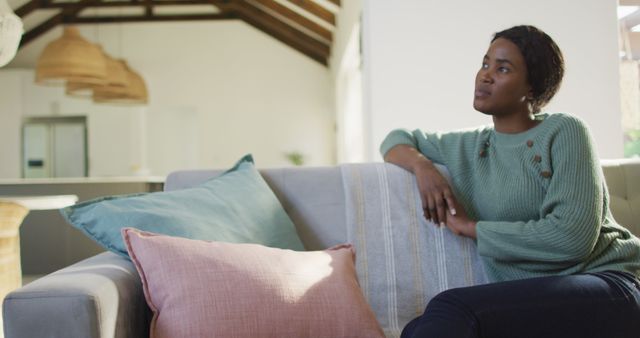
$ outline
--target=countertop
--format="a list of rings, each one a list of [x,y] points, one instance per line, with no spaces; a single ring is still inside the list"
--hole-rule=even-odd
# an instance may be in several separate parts
[[[128,176],[126,177],[89,177],[67,178],[32,178],[0,179],[0,185],[12,185],[45,184],[66,184],[89,183],[164,183],[166,177],[160,176]]]

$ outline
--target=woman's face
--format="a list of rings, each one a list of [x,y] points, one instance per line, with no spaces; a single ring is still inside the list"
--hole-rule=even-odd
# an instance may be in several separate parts
[[[482,61],[482,65],[476,76],[473,106],[477,111],[494,116],[504,116],[523,112],[532,113],[527,97],[531,97],[531,88],[527,80],[527,70],[525,61],[518,47],[507,39],[499,38],[492,42]]]

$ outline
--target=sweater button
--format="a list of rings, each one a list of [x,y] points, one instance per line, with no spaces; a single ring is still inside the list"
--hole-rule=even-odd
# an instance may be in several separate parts
[[[534,162],[540,163],[542,159],[540,155],[535,155],[533,158]]]
[[[480,157],[485,157],[486,155],[486,150],[484,149],[479,152]]]
[[[533,145],[533,141],[531,140],[529,140],[526,142],[527,146],[531,148]]]
[[[543,171],[542,170],[541,175],[544,178],[548,178],[552,176],[552,173],[549,171]]]

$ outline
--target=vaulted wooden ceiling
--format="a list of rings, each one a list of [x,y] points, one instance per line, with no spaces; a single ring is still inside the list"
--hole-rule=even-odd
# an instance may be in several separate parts
[[[168,0],[80,0],[72,1],[50,0],[30,0],[14,10],[17,15],[23,18],[39,10],[57,10],[55,14],[29,28],[22,37],[21,47],[28,44],[56,26],[64,24],[92,24],[130,22],[186,21],[199,20],[241,20],[260,30],[322,64],[327,66],[333,39],[333,30],[336,24],[336,14],[340,7],[340,0]],[[100,15],[86,9],[107,7],[114,8],[137,9],[108,15]]]

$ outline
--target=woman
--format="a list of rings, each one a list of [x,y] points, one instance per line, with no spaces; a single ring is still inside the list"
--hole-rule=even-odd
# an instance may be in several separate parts
[[[476,77],[473,106],[477,110],[492,117],[494,126],[457,132],[426,134],[420,131],[395,130],[388,135],[381,147],[385,160],[413,172],[416,176],[426,218],[458,234],[475,240],[491,284],[448,290],[432,298],[423,315],[408,323],[402,334],[402,338],[485,337],[564,337],[638,338],[640,334],[640,240],[615,222],[608,207],[608,194],[587,128],[581,120],[566,114],[541,114],[540,109],[557,93],[564,71],[563,57],[558,47],[548,35],[532,26],[517,26],[495,34]],[[433,162],[444,164],[453,178],[451,186],[433,166]]]

